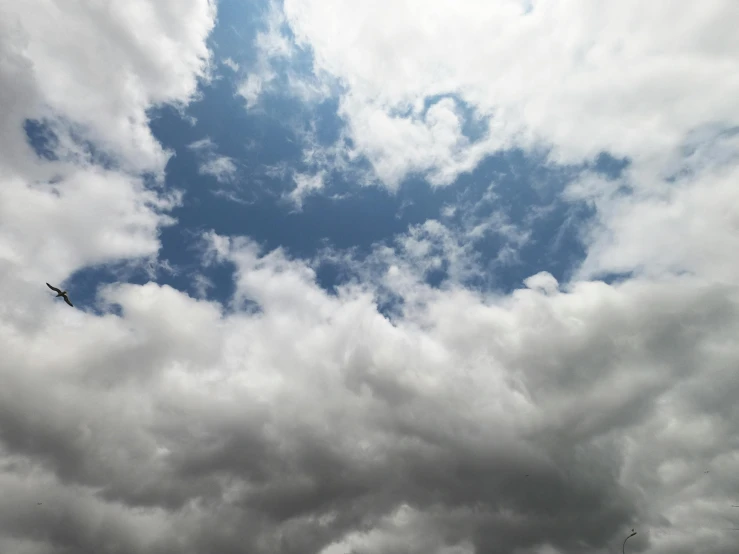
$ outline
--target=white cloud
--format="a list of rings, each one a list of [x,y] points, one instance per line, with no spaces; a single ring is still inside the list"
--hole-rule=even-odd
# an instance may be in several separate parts
[[[275,0],[269,0],[269,6],[265,18],[266,29],[257,33],[253,46],[257,54],[256,62],[244,80],[237,85],[237,94],[245,98],[247,109],[252,109],[258,105],[261,95],[278,91],[291,94],[303,102],[315,103],[329,97],[333,91],[330,76],[323,74],[316,76],[309,74],[302,68],[290,68],[283,70],[276,67],[279,62],[296,59],[296,54],[299,50],[285,31],[286,21],[284,13],[279,2]]]
[[[138,2],[134,11],[126,12],[100,5],[61,6],[55,2],[1,3],[0,8],[0,92],[3,109],[0,118],[0,187],[2,219],[0,226],[0,259],[11,281],[62,281],[75,271],[89,265],[151,257],[159,249],[159,227],[173,222],[163,214],[179,202],[179,194],[147,190],[136,171],[163,171],[166,155],[149,131],[146,109],[163,102],[184,103],[194,94],[197,80],[205,74],[209,55],[204,42],[213,24],[214,9],[210,1],[192,1],[183,4]],[[23,123],[27,118],[42,120],[55,138],[49,144],[59,159],[50,162],[37,157],[27,143]],[[78,137],[88,139],[120,166],[120,170],[99,168]]]
[[[359,155],[350,147],[346,131],[342,131],[336,141],[332,144],[327,146],[318,139],[318,132],[316,120],[312,119],[306,124],[295,125],[292,130],[297,138],[297,142],[302,145],[302,162],[316,173],[323,172],[327,175],[337,171],[346,179],[359,186],[368,186],[380,184],[372,170],[356,163],[359,159]]]
[[[735,184],[739,178],[739,143],[734,136],[725,140],[713,141],[705,152],[696,154],[682,169],[682,174],[672,181],[665,181],[637,171],[626,173],[622,179],[610,181],[586,175],[570,187],[568,193],[571,197],[589,199],[597,208],[597,219],[587,236],[590,244],[587,257],[580,271],[581,277],[633,271],[654,276],[685,272],[724,282],[735,282],[739,276],[739,264],[731,253],[739,249],[739,196]],[[716,153],[731,151],[731,163],[726,163],[722,153],[718,159]],[[629,194],[618,193],[619,187],[630,186],[634,191]]]
[[[208,291],[214,287],[213,282],[202,274],[197,274],[192,277],[194,290],[196,297],[201,299],[206,298]]]
[[[4,180],[0,193],[0,217],[1,221],[0,250],[5,263],[11,264],[14,273],[22,274],[33,280],[63,279],[77,269],[86,266],[155,254],[159,249],[158,228],[173,221],[160,212],[169,210],[179,203],[179,194],[168,198],[146,190],[138,179],[94,168],[84,168],[67,174],[61,183],[30,186],[19,177]]]
[[[475,251],[473,242],[456,233],[436,220],[428,220],[421,225],[411,227],[407,235],[398,238],[400,248],[406,259],[425,275],[435,270],[444,270],[448,279],[455,283],[461,283],[473,276],[478,276],[481,270],[477,262],[479,254]]]
[[[272,70],[267,68],[262,70],[258,73],[252,73],[247,76],[246,80],[239,85],[236,92],[246,100],[246,108],[250,109],[257,105],[259,98],[266,86],[274,80],[276,76]]]
[[[210,175],[216,178],[220,182],[226,182],[232,179],[238,170],[234,162],[230,157],[224,156],[217,156],[203,163],[200,168],[200,173]]]
[[[270,0],[269,7],[266,17],[266,30],[258,32],[254,42],[254,46],[257,53],[257,59],[253,68],[250,68],[246,79],[237,86],[237,94],[245,98],[247,110],[257,106],[260,95],[270,90],[271,84],[278,78],[273,66],[273,60],[293,57],[294,49],[289,40],[282,32],[282,28],[285,23],[284,15],[276,1]]]
[[[267,31],[261,31],[256,35],[255,44],[257,51],[268,58],[288,58],[292,56],[294,52],[294,48],[289,39],[281,30],[286,21],[283,13],[276,1],[272,0],[269,3],[269,10],[266,17]]]
[[[294,71],[286,71],[286,91],[291,94],[303,103],[312,104],[316,104],[328,98],[330,98],[334,90],[331,84],[324,79],[316,78],[312,78]]]
[[[215,178],[218,182],[223,183],[231,182],[236,176],[238,172],[238,168],[234,159],[230,157],[217,154],[217,145],[208,137],[188,144],[188,148],[196,152],[200,160],[198,171],[202,175],[209,175]]]
[[[217,148],[217,146],[213,140],[209,137],[205,137],[205,138],[195,141],[189,144],[188,147],[192,150],[199,152],[208,152],[213,150]]]
[[[559,285],[556,279],[548,272],[540,272],[528,278],[523,283],[529,288],[533,290],[539,290],[547,294],[555,294],[558,290]]]
[[[491,149],[489,140],[482,143],[471,143],[462,133],[462,120],[453,99],[444,98],[431,106],[425,114],[412,117],[395,116],[383,110],[368,106],[349,106],[353,99],[346,100],[342,106],[342,113],[348,116],[350,135],[354,141],[357,152],[368,157],[380,179],[392,188],[396,188],[404,176],[411,172],[426,174],[431,185],[446,185],[452,182],[459,173],[472,170]]]
[[[641,3],[580,0],[533,3],[530,10],[520,1],[489,2],[484,0],[466,2],[463,8],[447,1],[387,0],[361,5],[345,0],[285,0],[284,11],[299,46],[313,49],[317,74],[327,72],[347,87],[340,106],[359,149],[370,158],[378,172],[391,186],[410,171],[428,171],[432,179],[443,184],[475,164],[484,153],[511,147],[551,146],[553,159],[576,162],[605,151],[641,162],[664,158],[695,128],[714,121],[730,127],[739,123],[739,111],[735,101],[739,88],[734,69],[739,57],[739,46],[734,29],[739,19],[735,3],[728,0],[712,0],[697,7],[691,2],[652,2],[647,10]],[[437,105],[432,124],[421,116],[422,101],[438,94],[456,94],[480,115],[489,118],[490,132],[472,147],[459,151],[461,138],[457,121],[448,108]],[[439,156],[425,156],[419,149],[429,149]]]
[[[288,195],[288,197],[298,210],[302,210],[303,202],[305,197],[323,189],[325,185],[325,171],[321,171],[313,175],[311,175],[297,172],[293,174],[293,180],[296,186]]]
[[[211,0],[163,1],[138,0],[122,5],[114,2],[82,3],[30,0],[22,3],[4,2],[0,5],[3,23],[4,50],[20,73],[13,76],[33,91],[20,98],[13,117],[58,116],[80,127],[84,134],[117,158],[126,168],[158,172],[163,170],[167,156],[150,132],[146,111],[150,106],[165,103],[186,103],[195,94],[198,79],[206,76],[210,55],[204,40],[214,25],[215,5]],[[13,84],[12,91],[21,85]]]
[[[223,60],[222,61],[223,65],[227,66],[228,67],[234,72],[238,72],[239,68],[239,64],[229,57],[228,57]]]

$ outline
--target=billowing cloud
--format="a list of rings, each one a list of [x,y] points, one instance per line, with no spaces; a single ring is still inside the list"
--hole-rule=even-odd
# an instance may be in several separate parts
[[[733,338],[739,330],[739,297],[734,286],[701,284],[686,277],[667,284],[641,280],[615,286],[594,282],[572,283],[562,291],[519,289],[511,297],[479,296],[463,289],[395,288],[409,308],[393,324],[378,313],[371,286],[348,286],[333,297],[318,287],[311,269],[277,251],[264,253],[250,241],[210,235],[211,263],[234,263],[237,308],[247,299],[259,307],[226,315],[218,305],[157,285],[116,285],[103,291],[102,300],[121,306],[121,316],[97,316],[56,308],[25,332],[13,316],[5,318],[2,403],[3,441],[16,462],[4,468],[6,510],[20,498],[43,498],[42,509],[17,512],[12,521],[16,538],[31,537],[40,513],[51,519],[57,511],[73,514],[67,536],[49,540],[81,550],[116,540],[130,551],[193,552],[216,546],[223,551],[337,552],[340,546],[377,554],[400,544],[405,552],[525,552],[549,543],[553,552],[610,552],[626,530],[638,524],[641,532],[633,546],[651,544],[651,552],[669,552],[677,542],[690,544],[699,528],[713,529],[700,540],[713,551],[730,553],[733,544],[720,529],[737,462],[732,439],[739,415],[732,407],[739,385],[734,368],[739,359]],[[393,287],[403,269],[396,269],[384,284]],[[32,479],[19,477],[34,467]]]

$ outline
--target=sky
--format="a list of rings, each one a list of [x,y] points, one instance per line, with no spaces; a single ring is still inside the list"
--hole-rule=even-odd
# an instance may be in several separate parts
[[[739,540],[739,327],[739,5],[736,1],[457,0],[0,0],[0,407],[0,552],[12,554],[230,554],[608,554],[625,549],[644,554],[736,553]],[[73,308],[55,296],[45,282],[68,291]]]

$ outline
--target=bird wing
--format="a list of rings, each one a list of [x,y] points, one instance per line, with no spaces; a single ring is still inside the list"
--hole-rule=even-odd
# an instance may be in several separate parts
[[[46,283],[49,288],[58,293],[59,293],[63,292],[59,289],[51,285],[48,282]]]
[[[69,299],[67,295],[64,295],[63,297],[67,304],[73,307],[73,305],[71,301]]]

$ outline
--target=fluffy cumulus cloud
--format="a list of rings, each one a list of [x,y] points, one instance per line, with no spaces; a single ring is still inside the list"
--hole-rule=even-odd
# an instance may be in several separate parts
[[[176,2],[139,2],[128,10],[110,2],[22,2],[0,2],[0,98],[3,108],[0,118],[0,166],[2,223],[0,241],[6,286],[18,277],[38,279],[42,274],[59,281],[85,265],[156,254],[158,228],[172,221],[162,213],[180,202],[177,192],[154,192],[144,187],[143,174],[161,177],[168,155],[150,132],[146,111],[162,101],[181,105],[196,93],[197,79],[206,75],[209,56],[204,41],[214,24],[215,6],[208,1]],[[37,157],[27,140],[24,126],[30,120],[42,127],[51,156]]]
[[[568,200],[590,203],[596,215],[583,231],[588,256],[567,283],[537,271],[509,295],[469,287],[468,278],[483,273],[471,244],[488,221],[469,221],[463,236],[437,220],[425,221],[368,257],[345,264],[351,277],[333,292],[319,286],[315,263],[263,248],[248,237],[205,233],[200,243],[203,267],[232,269],[234,293],[224,304],[205,297],[212,283],[201,277],[199,299],[163,284],[114,283],[97,289],[96,305],[73,309],[48,297],[42,281],[60,283],[85,266],[156,255],[161,227],[175,222],[166,213],[183,201],[177,191],[149,187],[145,173],[162,173],[167,154],[149,130],[146,111],[161,102],[181,105],[191,99],[210,65],[206,42],[216,16],[212,1],[0,2],[0,284],[5,292],[0,315],[0,551],[23,554],[150,553],[489,554],[604,554],[617,551],[632,528],[629,550],[652,554],[735,553],[739,497],[739,354],[738,223],[736,138],[724,129],[736,124],[737,7],[729,0],[680,5],[577,2],[357,2],[286,0],[284,10],[298,40],[314,49],[316,64],[345,82],[342,106],[354,147],[369,158],[380,177],[397,184],[406,171],[426,172],[431,185],[446,182],[496,148],[547,145],[555,159],[580,161],[602,150],[631,158],[632,166],[617,178],[583,172],[567,189]],[[46,120],[55,159],[38,158],[28,144],[22,127],[27,119]],[[490,132],[476,141],[462,134],[462,101],[490,119]],[[296,174],[293,201],[320,190],[324,175]],[[441,286],[429,286],[427,274],[443,266],[448,276]],[[347,253],[328,252],[322,261],[347,262]],[[609,284],[597,278],[613,272],[627,276]],[[507,232],[513,245],[529,240],[524,234]]]
[[[546,544],[555,552],[611,552],[626,529],[638,524],[642,533],[633,545],[653,552],[696,551],[698,543],[728,554],[736,545],[719,527],[739,463],[734,449],[739,356],[734,339],[739,329],[739,294],[734,286],[697,283],[686,277],[668,282],[633,281],[616,287],[597,282],[572,283],[561,292],[550,275],[538,275],[510,297],[482,296],[456,286],[443,291],[423,286],[414,271],[396,266],[380,281],[409,305],[393,323],[378,313],[374,290],[359,282],[330,295],[316,284],[313,270],[279,252],[262,252],[249,239],[208,236],[208,264],[233,263],[236,283],[233,311],[160,285],[115,285],[101,291],[101,302],[120,306],[120,315],[99,316],[58,308],[38,311],[42,320],[23,326],[23,314],[5,316],[2,409],[5,489],[5,533],[31,541],[36,527],[45,529],[52,544],[80,551],[113,542],[130,552],[234,551],[275,552],[538,552]]]
[[[645,8],[641,3],[580,0],[526,2],[518,0],[451,2],[447,0],[387,0],[359,4],[345,0],[284,0],[284,10],[298,43],[313,50],[317,73],[326,72],[340,81],[345,89],[341,107],[358,147],[391,186],[410,171],[427,171],[441,183],[451,182],[456,174],[469,168],[482,153],[515,146],[550,148],[553,160],[575,163],[606,151],[617,157],[629,157],[640,160],[661,160],[683,141],[687,133],[706,124],[737,125],[739,117],[735,100],[739,87],[735,69],[739,44],[734,28],[739,12],[735,2],[713,0],[703,3],[696,13],[693,2],[656,1]],[[468,146],[452,103],[438,96],[456,95],[476,116],[487,120],[489,131]]]
[[[204,39],[214,25],[215,3],[209,0],[151,2],[147,0],[137,0],[124,6],[114,2],[67,2],[31,0],[20,3],[5,1],[0,3],[3,25],[3,83],[10,85],[11,109],[8,118],[29,117],[50,117],[75,126],[78,133],[96,142],[99,147],[114,153],[124,167],[151,172],[161,171],[167,156],[149,129],[146,110],[159,103],[185,103],[195,93],[198,79],[206,72],[209,55]]]

